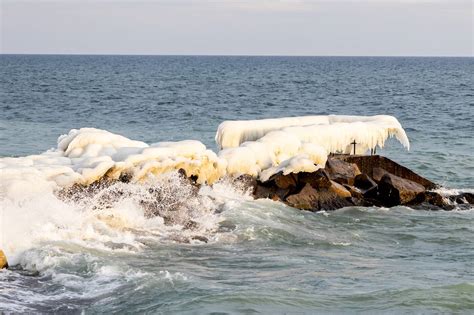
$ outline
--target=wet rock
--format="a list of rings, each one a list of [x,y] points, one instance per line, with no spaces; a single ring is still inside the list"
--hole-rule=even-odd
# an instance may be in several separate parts
[[[351,198],[352,196],[350,192],[342,185],[336,182],[331,180],[331,182],[330,180],[331,186],[329,187],[329,191],[335,193],[338,197],[343,198]]]
[[[355,177],[354,182],[354,186],[360,190],[361,191],[364,198],[375,199],[373,200],[377,199],[378,195],[378,186],[376,182],[366,174],[360,174]]]
[[[286,197],[286,202],[291,206],[301,209],[314,211],[323,210],[333,210],[352,205],[350,193],[341,185],[334,182],[333,183],[340,186],[334,186],[332,185],[326,189],[317,190],[311,184],[307,183],[299,193]],[[341,195],[347,196],[349,197],[341,197]]]
[[[314,210],[335,210],[346,207],[355,205],[354,204],[351,198],[342,198],[329,192],[323,192],[320,192],[320,197],[319,195],[317,206],[315,204]]]
[[[363,199],[363,195],[361,190],[359,188],[352,186],[345,184],[347,185],[343,185],[346,190],[350,191],[351,197],[359,199]]]
[[[339,156],[334,156],[334,157],[345,161],[350,163],[354,163],[359,167],[360,171],[375,179],[374,170],[378,168],[397,176],[412,181],[421,185],[425,187],[425,189],[433,189],[439,186],[431,181],[417,174],[411,170],[405,167],[386,157],[377,155],[368,156],[354,155],[341,155]]]
[[[275,186],[258,184],[257,185],[254,191],[254,197],[258,199],[261,198],[266,198],[271,199],[277,201],[283,201],[288,194],[289,196],[290,190],[288,189],[282,189]]]
[[[314,211],[321,210],[332,210],[352,205],[369,206],[381,206],[390,207],[398,205],[415,205],[426,204],[433,208],[450,209],[451,205],[439,196],[431,194],[425,194],[425,186],[409,179],[413,178],[428,185],[432,183],[400,165],[386,158],[369,156],[359,156],[356,163],[349,159],[334,157],[329,157],[326,167],[310,173],[306,172],[295,174],[284,175],[280,173],[272,177],[269,181],[262,183],[258,182],[255,192],[255,198],[268,198],[284,202],[291,206],[302,209]],[[466,203],[473,199],[472,194],[457,198],[459,202]],[[398,173],[410,178],[403,178],[389,172],[384,165]],[[361,173],[359,164],[369,173]]]
[[[119,177],[119,181],[123,183],[130,183],[133,178],[133,175],[129,173],[121,173]]]
[[[198,177],[197,175],[187,175],[186,171],[184,169],[180,168],[178,171],[179,176],[184,180],[186,180],[192,185],[198,187],[200,187],[200,184],[197,183]]]
[[[384,207],[385,205],[378,199],[366,197],[360,201],[358,205],[365,207]]]
[[[257,186],[257,182],[256,178],[250,175],[245,174],[239,176],[234,180],[234,184],[238,185],[243,191],[249,191],[254,192]]]
[[[387,174],[388,172],[382,168],[376,167],[374,169],[373,167],[373,171],[372,178],[377,182],[378,182],[382,179],[383,175]]]
[[[448,199],[444,197],[438,193],[430,191],[427,191],[422,194],[424,198],[423,202],[418,208],[422,209],[431,210],[453,210],[455,207],[455,205],[451,204]],[[414,204],[414,202],[411,203]]]
[[[349,163],[340,159],[330,157],[327,161],[325,168],[330,178],[334,181],[338,183],[343,184],[354,185],[354,181],[355,177],[361,173],[358,167],[355,163]]]
[[[461,196],[461,198],[465,199],[469,204],[474,205],[474,193],[463,193],[459,196]]]
[[[199,226],[199,225],[196,221],[190,220],[186,222],[183,227],[184,230],[196,230]]]
[[[419,201],[415,199],[420,199],[419,195],[425,193],[425,188],[421,185],[410,180],[402,178],[392,174],[388,173],[383,175],[379,183],[378,187],[378,191],[379,195],[378,198],[385,206],[390,207],[417,201]]]
[[[360,174],[356,176],[354,182],[354,186],[358,188],[362,191],[365,191],[373,188],[377,186],[377,183],[373,180],[368,175],[364,174]]]
[[[192,240],[196,240],[206,243],[208,243],[209,239],[207,237],[199,235],[195,235],[191,237]]]
[[[289,196],[286,200],[289,205],[299,209],[308,210],[312,210],[317,202],[319,195],[317,191],[308,183],[307,183],[299,193]]]
[[[348,185],[344,185],[345,188],[350,192],[351,196],[351,201],[354,205],[359,206],[369,207],[374,206],[378,206],[378,207],[382,206],[381,202],[376,199],[377,195],[377,186],[373,186],[372,190],[365,191],[365,192],[367,196],[364,196],[363,191],[356,187]],[[373,197],[369,196],[373,195]]]
[[[331,180],[328,173],[323,169],[319,169],[316,171],[311,173],[303,172],[298,174],[298,182],[302,185],[308,184],[312,187],[316,189],[326,189],[330,187],[331,185]]]
[[[7,269],[9,267],[8,264],[7,259],[3,251],[1,249],[0,251],[0,269]]]
[[[274,181],[276,186],[282,189],[294,189],[297,185],[297,174],[291,174],[285,175],[284,176],[282,172],[279,173],[274,175],[269,179]]]
[[[262,183],[262,182],[257,181],[256,186],[254,190],[254,196],[257,198],[267,198],[278,201],[284,201],[287,196],[295,193],[302,189],[302,184],[297,188],[298,181],[297,179],[299,174],[292,174],[284,175],[280,172],[270,177],[268,181]]]
[[[70,201],[79,202],[86,198],[91,198],[96,195],[100,192],[114,185],[118,181],[104,177],[88,185],[76,184],[69,187],[64,188],[56,192],[57,197],[61,200],[66,201]]]
[[[458,204],[467,204],[474,205],[474,194],[470,193],[460,193],[462,194],[451,196],[449,198],[450,200],[457,203]]]

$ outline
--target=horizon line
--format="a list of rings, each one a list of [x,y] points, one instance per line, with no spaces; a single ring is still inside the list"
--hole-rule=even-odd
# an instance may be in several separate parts
[[[473,58],[474,55],[341,55],[336,54],[334,55],[314,55],[296,54],[292,55],[278,54],[166,54],[124,53],[6,53],[0,52],[0,54],[5,56],[10,55],[39,56],[147,56],[180,57],[363,57],[398,58]]]

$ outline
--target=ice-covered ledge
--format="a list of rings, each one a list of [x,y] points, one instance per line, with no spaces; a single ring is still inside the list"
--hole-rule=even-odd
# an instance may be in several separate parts
[[[357,154],[364,154],[370,150],[383,147],[388,137],[396,137],[403,146],[408,149],[410,145],[407,135],[399,122],[395,117],[386,115],[366,116],[327,115],[321,116],[288,117],[284,118],[240,121],[225,121],[219,125],[215,139],[220,149],[219,156],[227,161],[227,173],[231,175],[246,174],[256,176],[265,181],[272,175],[281,171],[285,174],[303,171],[314,171],[325,166],[328,155],[332,153]]]
[[[220,149],[236,147],[247,141],[256,141],[272,131],[283,130],[290,133],[300,134],[302,138],[314,140],[320,138],[319,142],[331,143],[333,148],[347,143],[336,139],[352,138],[361,144],[365,144],[370,149],[378,145],[382,146],[387,138],[394,135],[400,143],[408,149],[410,145],[408,138],[400,123],[395,117],[387,115],[363,116],[341,115],[320,115],[318,116],[305,116],[255,120],[224,121],[219,126],[216,134],[215,139]],[[331,141],[324,141],[329,136]],[[288,127],[304,127],[303,129]],[[316,132],[316,134],[311,134],[307,132]],[[345,147],[338,149],[345,150]]]

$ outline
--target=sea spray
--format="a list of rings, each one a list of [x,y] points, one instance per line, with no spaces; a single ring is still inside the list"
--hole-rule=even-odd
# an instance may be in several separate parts
[[[219,215],[219,209],[230,200],[245,200],[246,194],[238,184],[229,179],[224,179],[212,186],[197,186],[177,172],[172,172],[156,176],[150,175],[147,180],[139,183],[128,183],[104,180],[88,186],[76,185],[56,191],[52,189],[41,194],[25,192],[20,200],[2,199],[2,246],[13,265],[18,263],[22,253],[31,248],[37,247],[49,242],[70,242],[78,246],[103,250],[134,252],[140,251],[149,239],[168,242],[207,242],[212,240],[222,219]]]

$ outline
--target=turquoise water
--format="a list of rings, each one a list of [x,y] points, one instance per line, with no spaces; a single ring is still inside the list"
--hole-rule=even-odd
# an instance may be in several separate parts
[[[38,194],[23,202],[1,199],[1,239],[17,238],[20,250],[12,257],[13,269],[0,272],[0,310],[18,312],[107,313],[111,312],[164,313],[313,313],[318,312],[469,313],[474,310],[474,211],[458,209],[454,211],[418,211],[408,208],[347,208],[332,212],[313,213],[297,210],[269,200],[252,200],[245,191],[226,181],[204,188],[194,196],[187,185],[172,176],[146,185],[164,188],[168,197],[163,204],[184,203],[175,216],[200,222],[202,227],[191,232],[179,224],[167,226],[157,219],[145,217],[139,205],[149,186],[127,185],[107,189],[131,192],[105,208],[98,199],[60,200],[55,196]],[[1,56],[0,60],[0,156],[20,156],[42,152],[56,145],[56,138],[73,128],[96,127],[148,142],[189,139],[197,139],[214,149],[213,137],[219,123],[227,119],[250,119],[315,114],[388,114],[396,116],[405,128],[413,146],[408,153],[397,143],[390,141],[382,153],[445,186],[443,193],[453,189],[470,192],[474,187],[474,93],[472,89],[473,58],[232,57],[72,56]]]

